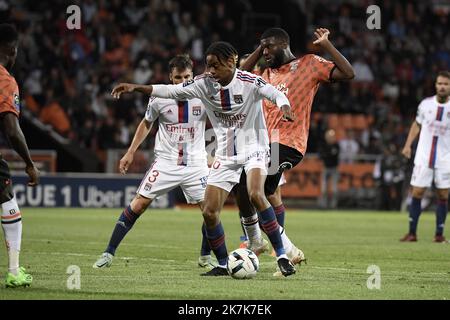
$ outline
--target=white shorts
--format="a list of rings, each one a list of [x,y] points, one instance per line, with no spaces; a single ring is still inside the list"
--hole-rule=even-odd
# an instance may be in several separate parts
[[[184,166],[176,165],[170,162],[159,159],[157,159],[147,172],[138,188],[137,193],[147,198],[153,199],[167,193],[176,187],[180,186],[185,196],[188,203],[194,204],[203,201],[209,172],[209,169],[207,165],[201,166]]]
[[[431,187],[433,180],[436,188],[441,189],[445,189],[450,188],[450,168],[446,169],[438,168],[432,169],[426,166],[415,165],[413,171],[411,179],[411,185],[415,187],[425,188],[426,187]]]
[[[237,163],[231,160],[216,159],[213,163],[208,178],[208,184],[213,185],[229,192],[240,180],[242,169],[244,169],[247,174],[251,169],[258,168],[262,169],[263,174],[267,175],[267,171],[269,159],[269,151],[259,151],[251,154],[244,163]]]

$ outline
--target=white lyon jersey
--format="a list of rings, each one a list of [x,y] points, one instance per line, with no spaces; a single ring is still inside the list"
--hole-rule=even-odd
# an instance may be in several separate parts
[[[159,118],[159,129],[156,136],[155,147],[154,149],[156,158],[168,160],[173,164],[185,166],[205,166],[207,161],[207,157],[205,149],[205,133],[206,115],[203,103],[198,99],[182,100],[167,99],[150,97],[145,117],[147,121],[152,122]]]
[[[199,98],[206,107],[206,111],[214,129],[217,139],[216,159],[244,163],[250,158],[256,156],[255,153],[263,153],[269,151],[269,141],[262,108],[262,102],[264,98],[271,100],[279,106],[290,105],[285,95],[266,82],[260,77],[250,73],[236,69],[232,81],[226,86],[222,86],[211,77],[206,75],[201,75],[190,81],[177,85],[153,85],[153,95],[166,98],[181,99],[188,99]]]
[[[416,118],[416,122],[421,125],[421,129],[417,148],[414,163],[417,166],[440,169],[446,169],[450,172],[450,100],[446,103],[438,103],[436,95],[423,100],[419,105]]]

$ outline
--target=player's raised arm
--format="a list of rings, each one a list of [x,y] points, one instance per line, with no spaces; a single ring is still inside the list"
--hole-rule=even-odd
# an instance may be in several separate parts
[[[153,86],[151,85],[140,85],[128,83],[120,83],[114,87],[111,93],[111,94],[114,98],[119,99],[122,94],[127,93],[140,92],[150,96],[151,94],[152,96]]]
[[[332,72],[330,76],[330,80],[339,81],[346,80],[350,80],[354,78],[355,74],[352,66],[349,62],[334,46],[328,38],[330,31],[325,28],[317,28],[314,35],[318,38],[312,43],[319,46],[331,55],[332,59],[336,66],[336,67]]]
[[[157,85],[139,85],[126,83],[122,83],[114,87],[111,94],[113,95],[113,97],[118,99],[124,93],[140,92],[145,94],[151,96],[162,98],[167,98],[179,100],[185,99],[200,98],[200,94],[198,89],[197,89],[193,79],[189,81],[181,84],[173,85],[155,84]]]
[[[239,67],[239,69],[246,71],[251,72],[253,71],[258,61],[262,56],[263,52],[262,46],[260,44],[248,57],[243,60],[243,62]]]
[[[271,85],[265,82],[260,76],[255,79],[256,86],[258,87],[258,92],[262,97],[267,99],[275,103],[280,108],[283,113],[283,121],[293,121],[295,118],[295,116],[291,109],[290,103],[286,95]]]

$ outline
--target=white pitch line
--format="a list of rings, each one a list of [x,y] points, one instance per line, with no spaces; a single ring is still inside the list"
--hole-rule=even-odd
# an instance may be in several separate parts
[[[387,271],[382,271],[382,275],[409,275],[413,274],[418,275],[431,275],[429,276],[438,275],[443,276],[449,274],[444,272],[439,273],[423,272],[417,273],[414,271],[407,272]],[[362,269],[358,269],[340,268],[329,267],[311,266],[310,268],[317,269],[333,270],[340,271],[345,271],[366,274],[366,270]],[[309,268],[307,265],[306,268]]]
[[[88,254],[79,253],[63,252],[33,252],[33,254],[42,255],[54,255],[75,256],[94,257],[98,257],[98,255]],[[138,258],[136,257],[118,257],[115,259],[126,260],[148,260],[161,262],[171,262],[178,263],[178,261],[171,259],[160,259],[156,258],[142,257]]]
[[[154,248],[175,249],[180,249],[180,247],[178,246],[171,246],[163,245],[157,244],[159,245],[147,244],[134,244],[122,243],[121,246],[126,246],[145,247]],[[59,239],[45,239],[29,238],[25,238],[25,240],[34,241],[43,242],[60,243],[69,243],[80,244],[80,242],[78,241]],[[105,243],[103,242],[89,241],[87,242],[83,242],[83,244],[98,245],[105,245]]]

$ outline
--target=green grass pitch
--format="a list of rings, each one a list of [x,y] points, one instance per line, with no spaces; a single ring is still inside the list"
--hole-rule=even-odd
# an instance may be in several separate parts
[[[167,210],[149,210],[137,222],[116,253],[116,257],[111,268],[98,270],[92,268],[92,264],[105,248],[120,211],[112,209],[69,209],[65,208],[39,209],[23,208],[23,234],[21,262],[34,277],[32,287],[12,289],[0,288],[0,299],[243,299],[450,299],[450,244],[438,244],[432,242],[435,220],[434,214],[424,213],[421,217],[417,243],[401,243],[397,240],[405,233],[407,226],[407,214],[381,212],[288,210],[286,220],[288,236],[306,253],[308,264],[297,268],[297,275],[285,278],[276,278],[272,276],[276,266],[274,258],[268,255],[260,256],[261,268],[256,278],[249,280],[235,280],[230,277],[208,278],[198,276],[204,270],[196,267],[201,237],[201,214],[197,209]],[[224,210],[222,217],[229,252],[238,247],[241,230],[235,210]],[[80,266],[81,290],[68,290],[67,285],[67,268],[72,265]],[[366,273],[369,265],[376,265],[380,268],[381,288],[369,290],[366,284],[370,274]],[[4,273],[7,267],[5,248],[0,251],[0,270]]]

